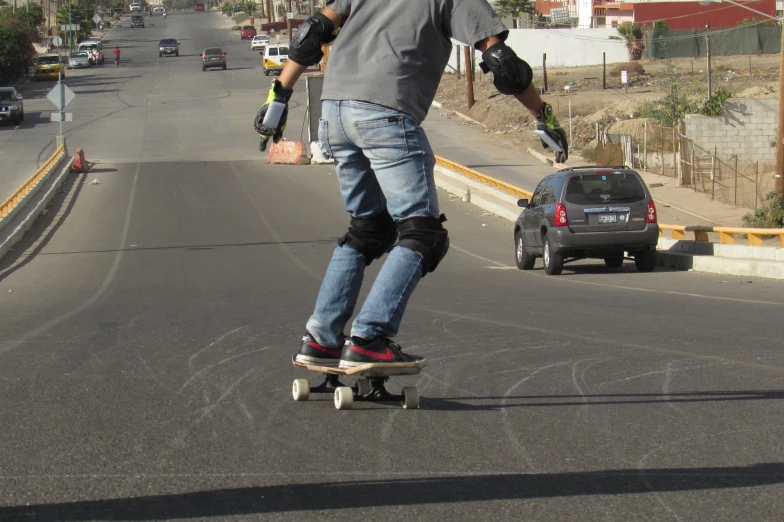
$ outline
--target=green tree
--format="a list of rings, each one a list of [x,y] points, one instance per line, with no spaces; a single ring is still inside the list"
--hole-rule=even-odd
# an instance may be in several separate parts
[[[23,74],[28,64],[32,63],[32,58],[35,52],[32,46],[33,32],[29,30],[16,19],[3,19],[0,23],[0,85],[9,85]]]
[[[526,15],[535,15],[537,14],[534,3],[530,0],[497,0],[494,4],[495,11],[502,17],[512,17],[514,26],[513,28],[517,28],[517,18]]]

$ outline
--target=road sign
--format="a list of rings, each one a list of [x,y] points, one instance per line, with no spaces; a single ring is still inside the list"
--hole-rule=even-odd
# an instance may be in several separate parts
[[[58,82],[47,95],[47,97],[55,106],[58,110],[62,110],[64,107],[68,106],[75,97],[75,93],[66,85]],[[62,86],[62,92],[60,91]]]
[[[96,13],[92,19],[93,22],[97,24],[101,22],[102,20],[102,18]]]
[[[50,113],[51,121],[56,122],[66,121],[67,122],[73,122],[73,113],[67,113],[53,112],[55,113]]]
[[[287,15],[287,19],[294,19],[294,13],[292,12],[288,12]]]
[[[628,82],[628,73],[626,70],[622,70],[621,73],[621,78],[622,84],[627,84]]]
[[[63,31],[78,31],[81,27],[77,24],[62,24],[59,28]]]

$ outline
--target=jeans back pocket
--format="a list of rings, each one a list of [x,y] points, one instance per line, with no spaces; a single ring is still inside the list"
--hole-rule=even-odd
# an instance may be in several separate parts
[[[319,120],[318,133],[318,144],[319,148],[324,155],[328,159],[332,159],[332,153],[328,137],[328,129],[329,131],[328,122],[326,119],[320,118]]]
[[[374,158],[382,160],[397,161],[406,156],[408,150],[405,133],[404,117],[397,116],[386,116],[375,120],[355,122],[354,125],[365,144],[371,151]]]

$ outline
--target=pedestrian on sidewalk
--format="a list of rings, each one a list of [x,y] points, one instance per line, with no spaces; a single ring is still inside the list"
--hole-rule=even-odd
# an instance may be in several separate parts
[[[436,269],[449,248],[449,239],[440,210],[433,174],[435,158],[421,125],[428,111],[453,48],[450,37],[466,43],[482,52],[482,70],[493,74],[495,87],[502,93],[515,96],[537,120],[537,127],[568,152],[566,135],[553,114],[551,105],[543,102],[532,83],[532,69],[504,43],[509,32],[486,0],[402,0],[394,3],[375,0],[328,0],[324,10],[306,20],[290,43],[289,58],[279,78],[273,82],[266,100],[254,122],[263,151],[269,138],[278,143],[285,128],[288,104],[295,84],[306,68],[320,63],[322,44],[334,41],[323,85],[319,140],[323,153],[334,160],[344,205],[351,217],[348,232],[340,239],[328,267],[296,357],[299,362],[346,369],[364,364],[416,362],[424,358],[403,352],[391,339],[398,334],[405,308],[420,279]],[[389,253],[346,339],[344,329],[356,306],[366,266]],[[567,152],[557,158],[565,162]]]

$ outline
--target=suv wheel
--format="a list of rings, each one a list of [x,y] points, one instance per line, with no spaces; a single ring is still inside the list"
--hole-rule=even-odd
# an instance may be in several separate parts
[[[544,243],[543,256],[545,272],[549,275],[559,275],[563,269],[563,257],[553,251],[550,239],[546,236],[544,236]]]
[[[517,267],[522,270],[530,270],[534,267],[535,261],[535,257],[528,254],[525,247],[523,238],[522,231],[515,232],[515,256]]]
[[[605,265],[609,268],[617,268],[621,267],[624,261],[624,256],[621,254],[615,254],[617,255],[608,256],[604,258]]]
[[[643,272],[652,272],[656,266],[657,256],[655,250],[647,250],[645,251],[639,252],[634,255],[635,260],[635,264],[638,271]]]

